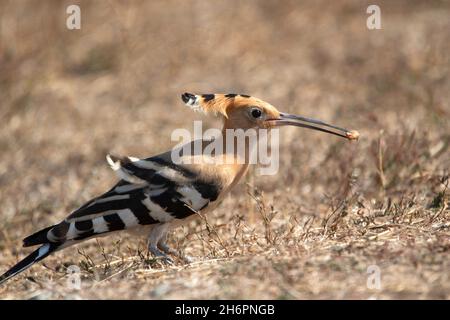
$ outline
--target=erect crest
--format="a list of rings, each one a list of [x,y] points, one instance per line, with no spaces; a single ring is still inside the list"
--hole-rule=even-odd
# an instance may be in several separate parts
[[[198,95],[186,92],[181,96],[184,103],[195,111],[212,112],[216,114],[219,113],[227,118],[227,113],[228,109],[232,106],[236,106],[244,104],[247,104],[252,97],[248,95],[240,94],[204,94]]]

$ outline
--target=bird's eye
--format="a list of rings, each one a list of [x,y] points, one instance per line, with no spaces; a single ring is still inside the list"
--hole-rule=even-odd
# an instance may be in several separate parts
[[[251,116],[256,119],[261,117],[262,116],[262,112],[261,110],[257,108],[253,108],[251,111]]]

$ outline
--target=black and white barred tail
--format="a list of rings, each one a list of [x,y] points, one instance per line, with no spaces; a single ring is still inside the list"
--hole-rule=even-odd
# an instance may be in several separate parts
[[[2,275],[0,277],[0,284],[6,281],[12,277],[24,271],[30,267],[37,262],[42,260],[52,253],[59,249],[61,247],[58,244],[46,243],[23,259],[10,269]]]

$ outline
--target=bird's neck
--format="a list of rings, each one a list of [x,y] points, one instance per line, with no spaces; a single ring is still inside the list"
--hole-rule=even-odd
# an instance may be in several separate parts
[[[237,163],[248,166],[251,162],[251,157],[252,153],[256,150],[259,137],[258,138],[258,134],[254,135],[248,131],[238,128],[233,128],[226,125],[226,122],[222,130],[222,148],[223,152],[226,156],[234,159]]]

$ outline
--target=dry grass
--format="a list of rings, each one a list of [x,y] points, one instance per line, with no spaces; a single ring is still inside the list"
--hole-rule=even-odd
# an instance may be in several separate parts
[[[308,115],[361,131],[361,141],[350,144],[333,137],[294,128],[282,131],[281,164],[278,176],[250,177],[212,214],[172,233],[170,243],[199,260],[191,265],[164,266],[145,252],[145,241],[123,235],[92,241],[56,254],[0,288],[1,298],[228,298],[283,299],[450,298],[450,213],[449,209],[450,79],[450,5],[444,1],[381,1],[383,31],[368,31],[365,26],[367,1],[313,1],[300,4],[296,1],[235,1],[128,1],[81,1],[82,30],[69,32],[65,27],[65,1],[0,1],[0,198],[0,266],[3,271],[29,251],[21,248],[21,238],[61,219],[72,210],[114,183],[115,178],[103,159],[107,152],[145,157],[168,149],[172,129],[191,126],[192,121],[200,117],[183,108],[178,95],[183,92],[240,92],[259,96],[285,111]],[[367,289],[367,267],[376,264],[381,269],[381,290]],[[81,268],[82,290],[70,290],[66,268],[72,264]],[[217,126],[217,120],[207,119],[207,126]]]

